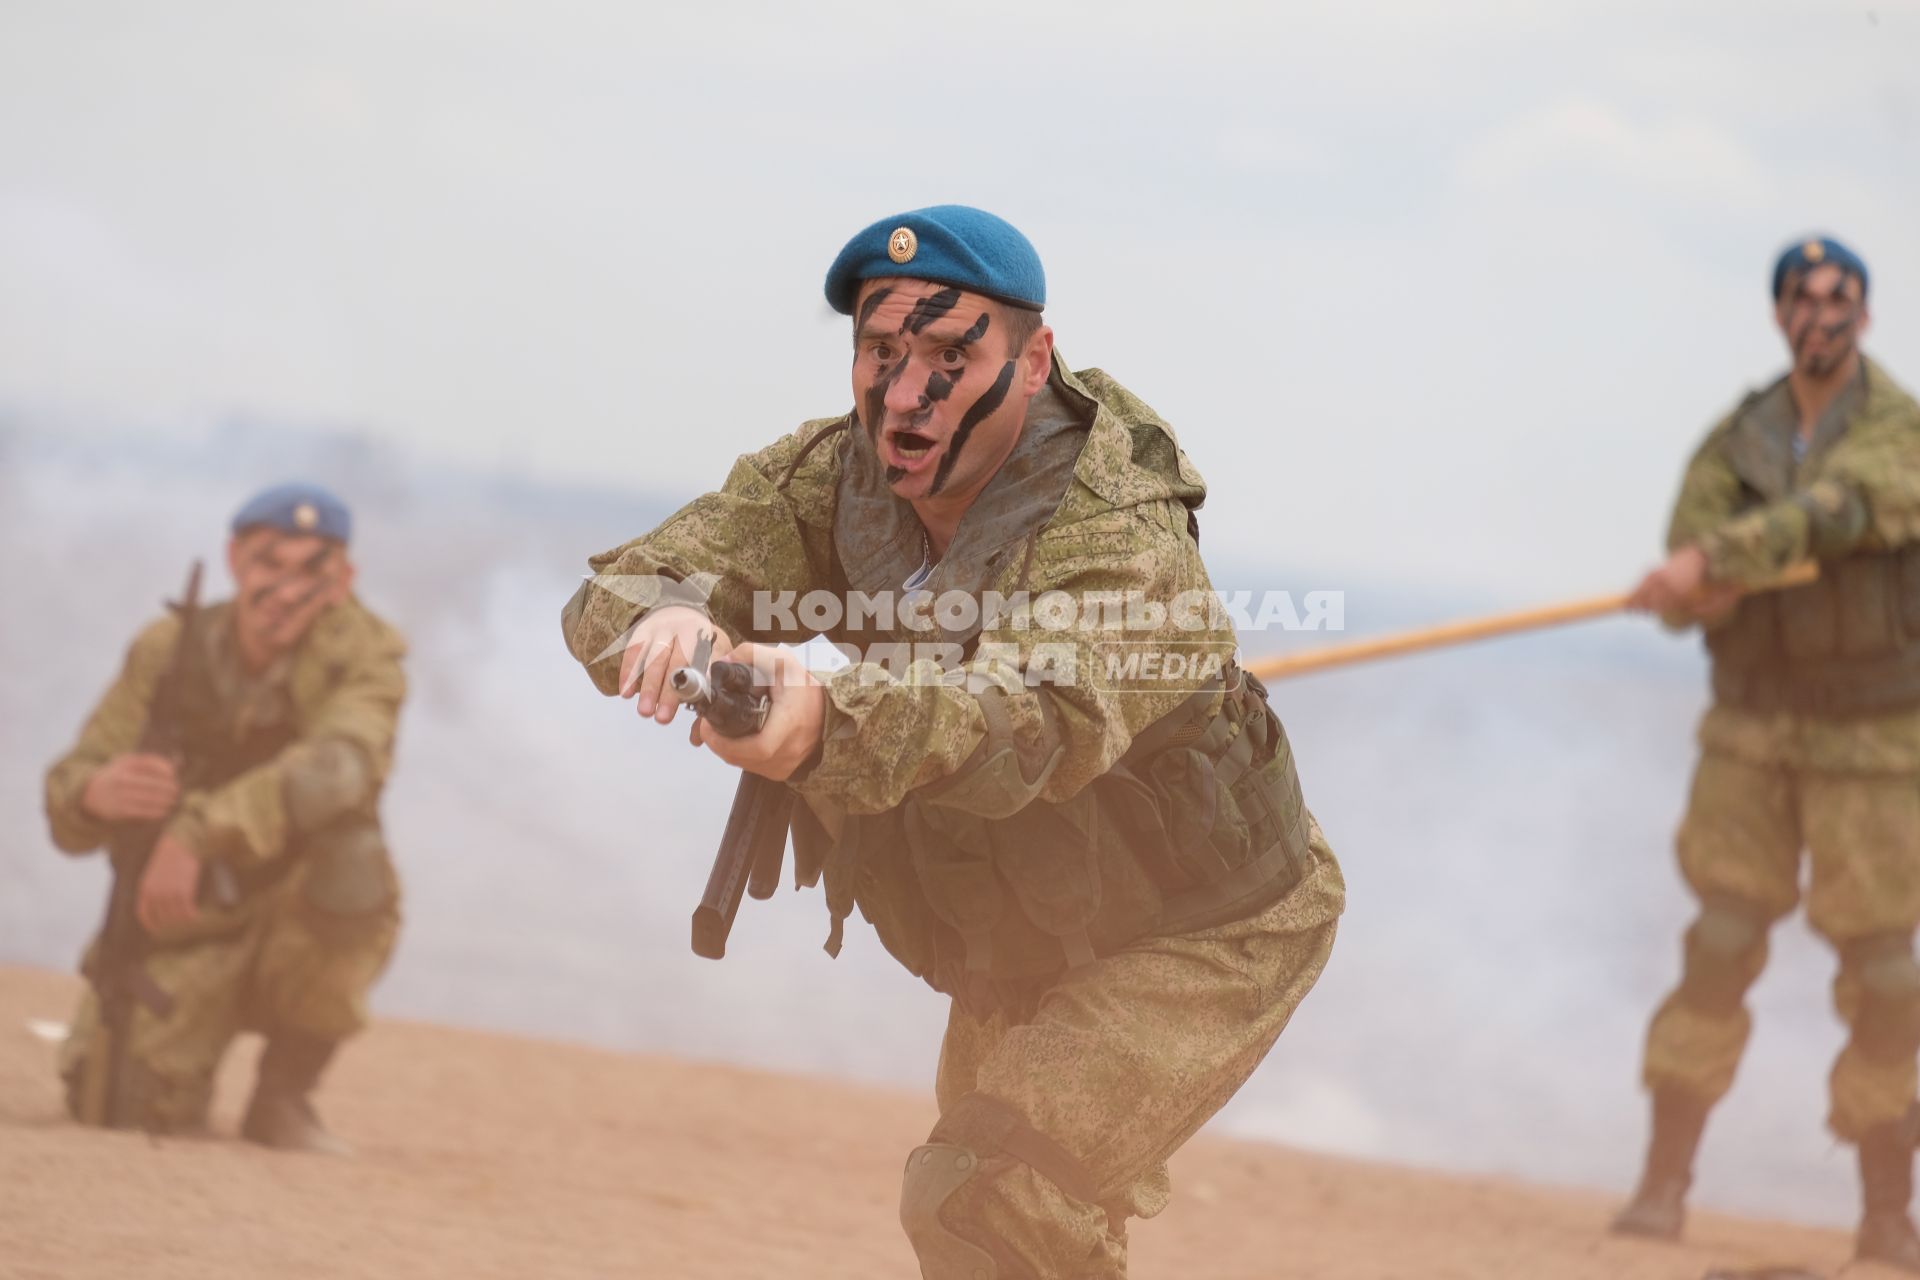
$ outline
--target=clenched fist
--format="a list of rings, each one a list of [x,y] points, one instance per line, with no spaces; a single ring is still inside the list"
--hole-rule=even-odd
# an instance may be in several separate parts
[[[82,796],[82,804],[87,813],[101,822],[157,821],[171,813],[179,798],[179,785],[174,765],[167,758],[152,754],[130,753],[115,758],[94,772],[87,783]]]

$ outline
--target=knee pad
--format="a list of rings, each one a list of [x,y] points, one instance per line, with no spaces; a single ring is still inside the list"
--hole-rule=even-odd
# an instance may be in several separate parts
[[[966,1147],[945,1143],[929,1143],[911,1151],[903,1177],[899,1219],[919,1260],[924,1280],[996,1280],[1000,1270],[990,1253],[952,1232],[939,1217],[943,1205],[966,1183],[979,1174],[982,1159]]]
[[[1912,1059],[1920,1050],[1920,962],[1915,961],[1912,934],[1900,931],[1873,935],[1845,944],[1841,961],[1859,986],[1861,997],[1852,1032],[1854,1042],[1864,1054],[1881,1061]]]
[[[1680,993],[1688,1003],[1703,1012],[1728,1015],[1739,1009],[1745,995],[1764,963],[1764,951],[1768,922],[1756,908],[1737,900],[1715,897],[1704,902],[1700,913],[1686,934],[1684,964]]]
[[[386,847],[379,827],[371,821],[351,821],[334,825],[310,838],[304,856],[307,863],[302,891],[307,903],[332,916],[356,917],[369,916],[388,904],[393,895]]]
[[[1054,1140],[1034,1129],[1015,1109],[987,1094],[969,1093],[949,1107],[934,1128],[928,1143],[911,1153],[903,1185],[901,1221],[919,1257],[926,1280],[1014,1280],[1028,1276],[1033,1268],[975,1219],[975,1212],[990,1182],[1023,1164],[1055,1187],[1065,1199],[1095,1206],[1095,1188],[1084,1166]],[[949,1204],[959,1194],[960,1204]]]

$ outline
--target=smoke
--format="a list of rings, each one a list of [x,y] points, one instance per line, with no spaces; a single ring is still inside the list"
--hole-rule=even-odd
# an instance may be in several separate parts
[[[826,913],[815,893],[745,904],[725,963],[692,958],[687,932],[732,791],[729,770],[593,690],[559,641],[558,612],[594,552],[652,526],[675,502],[637,487],[585,490],[461,472],[342,433],[239,420],[163,438],[20,411],[0,423],[0,884],[0,962],[70,967],[97,919],[106,886],[100,859],[65,860],[52,851],[40,812],[40,782],[116,669],[130,638],[203,556],[221,583],[224,519],[254,487],[296,475],[336,485],[354,504],[362,599],[409,635],[411,693],[384,815],[406,887],[406,925],[397,959],[375,994],[381,1012],[917,1087],[931,1081],[944,1003],[895,966],[856,921],[840,961],[823,955]],[[1329,970],[1263,1068],[1221,1118],[1228,1131],[1390,1160],[1624,1189],[1635,1174],[1646,1121],[1634,1077],[1647,1015],[1677,974],[1680,932],[1691,910],[1670,859],[1705,683],[1694,648],[1624,621],[1275,685],[1272,697],[1297,746],[1308,797],[1346,867],[1352,899]],[[1825,1069],[1842,1036],[1825,1003],[1831,959],[1797,921],[1777,931],[1773,964],[1753,996],[1757,1029],[1735,1096],[1715,1115],[1700,1168],[1699,1199],[1721,1207],[1839,1223],[1855,1204],[1849,1164],[1822,1133]],[[1347,589],[1347,625],[1360,632],[1486,607],[1389,582]],[[1221,586],[1297,585],[1215,562]]]

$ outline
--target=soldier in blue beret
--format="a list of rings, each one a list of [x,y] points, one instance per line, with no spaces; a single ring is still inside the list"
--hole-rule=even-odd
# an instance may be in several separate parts
[[[44,795],[54,842],[69,854],[109,847],[119,874],[137,874],[129,913],[113,912],[87,968],[92,982],[61,1057],[70,1108],[83,1122],[168,1132],[203,1129],[217,1065],[239,1031],[256,1029],[267,1041],[241,1134],[270,1148],[328,1153],[347,1150],[320,1122],[310,1097],[340,1044],[366,1024],[365,995],[391,953],[398,926],[397,884],[376,808],[389,764],[404,684],[401,637],[354,598],[348,508],[318,485],[286,484],[258,493],[235,513],[226,557],[236,589],[231,600],[163,616],[143,630],[76,743],[49,771]],[[134,1006],[123,1044],[102,1029],[102,992],[165,993]]]
[[[1837,951],[1836,1004],[1851,1033],[1830,1074],[1828,1127],[1857,1148],[1863,1196],[1857,1255],[1920,1273],[1920,1240],[1910,1219],[1920,1038],[1920,965],[1913,952],[1920,897],[1920,405],[1859,347],[1869,323],[1867,267],[1857,254],[1830,236],[1799,240],[1778,256],[1771,277],[1773,313],[1791,356],[1785,376],[1748,396],[1706,436],[1687,468],[1668,532],[1669,559],[1638,586],[1633,602],[1680,625],[1701,625],[1711,659],[1713,702],[1699,730],[1701,754],[1677,844],[1682,873],[1701,905],[1687,936],[1680,982],[1653,1016],[1641,1074],[1652,1095],[1653,1134],[1639,1191],[1614,1224],[1622,1232],[1669,1239],[1680,1235],[1694,1157],[1710,1109],[1730,1088],[1751,1028],[1743,997],[1766,963],[1768,930],[1801,902],[1804,853],[1808,921]],[[1818,582],[1786,590],[1747,593],[1807,559],[1819,563]]]
[[[698,720],[694,739],[724,760],[792,790],[794,853],[803,882],[823,884],[832,953],[857,907],[895,958],[952,1002],[935,1091],[941,1118],[905,1164],[900,1219],[929,1280],[1124,1275],[1127,1219],[1157,1214],[1170,1195],[1165,1162],[1254,1071],[1326,964],[1345,894],[1337,862],[1302,799],[1287,738],[1258,684],[1233,668],[1234,628],[1217,610],[1197,541],[1204,484],[1164,420],[1101,370],[1071,371],[1055,350],[1040,255],[1009,222],[979,209],[944,204],[883,218],[851,237],[826,274],[826,300],[852,321],[852,405],[739,460],[726,482],[653,531],[602,554],[562,614],[567,644],[603,693],[634,697],[641,716],[666,724],[679,703],[668,674],[711,637],[711,651],[768,673],[773,701],[760,731],[730,739]],[[775,642],[798,640],[823,632],[850,661],[818,678]],[[1062,630],[1034,622],[1026,604],[1051,602],[1079,619]]]

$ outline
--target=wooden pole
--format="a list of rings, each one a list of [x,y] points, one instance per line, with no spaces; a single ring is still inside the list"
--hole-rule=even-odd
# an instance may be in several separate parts
[[[1260,659],[1244,664],[1246,670],[1262,681],[1282,679],[1333,668],[1611,615],[1624,609],[1630,592],[1580,599],[1430,627],[1298,653]],[[1818,578],[1818,562],[1805,561],[1766,583],[1750,589],[1753,593],[1809,584]]]

